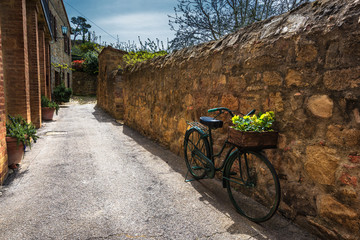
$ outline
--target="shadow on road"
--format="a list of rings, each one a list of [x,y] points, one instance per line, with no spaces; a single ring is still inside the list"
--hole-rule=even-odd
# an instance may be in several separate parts
[[[92,113],[97,121],[102,122],[112,123],[113,125],[118,126],[122,126],[122,124],[118,123],[110,114],[106,112],[97,105],[95,105],[94,108],[95,111]]]
[[[205,179],[198,181],[194,181],[187,183],[185,182],[185,178],[187,171],[184,160],[179,156],[173,153],[166,148],[151,140],[143,136],[134,130],[124,125],[123,128],[123,133],[132,139],[151,153],[164,161],[176,172],[180,173],[184,178],[184,184],[191,184],[194,189],[201,195],[200,200],[212,205],[215,208],[234,221],[234,223],[226,230],[231,234],[249,234],[249,227],[254,231],[259,232],[255,239],[269,239],[276,235],[276,239],[289,239],[289,235],[285,236],[277,234],[279,229],[288,229],[288,226],[292,224],[280,216],[275,216],[265,223],[257,224],[252,222],[238,214],[232,205],[227,194],[227,190],[222,187],[222,182],[218,179]],[[293,239],[311,239],[309,238],[304,238],[301,237]],[[243,225],[247,225],[246,229]],[[189,179],[192,176],[188,176]]]
[[[249,234],[257,239],[284,239],[288,240],[290,236],[293,240],[298,239],[316,239],[310,234],[305,234],[296,227],[294,227],[292,223],[280,216],[280,214],[276,214],[273,218],[266,222],[258,224],[252,222],[238,214],[232,205],[227,194],[227,190],[222,187],[222,182],[218,179],[206,179],[199,181],[194,181],[187,183],[185,181],[187,170],[184,160],[179,156],[173,153],[165,147],[145,137],[138,132],[125,125],[118,123],[108,114],[99,107],[95,105],[93,114],[96,119],[101,122],[108,122],[114,125],[123,127],[123,133],[134,140],[138,144],[154,155],[158,157],[165,162],[176,172],[181,174],[184,178],[184,184],[191,184],[192,186],[201,196],[199,200],[205,202],[225,215],[235,223],[228,227],[227,232],[231,234],[242,234],[247,235]],[[254,232],[257,232],[256,236],[254,236]]]
[[[15,179],[19,179],[23,176],[28,172],[28,169],[27,169],[23,171],[21,171],[21,166],[20,168],[12,170],[10,170],[9,169],[10,173],[7,177],[4,183],[3,184],[4,187],[10,187],[14,181]]]

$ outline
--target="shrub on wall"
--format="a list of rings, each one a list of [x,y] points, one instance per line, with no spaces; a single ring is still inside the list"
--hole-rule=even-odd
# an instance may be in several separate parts
[[[166,51],[153,52],[147,51],[141,50],[143,51],[134,52],[132,51],[125,55],[124,56],[123,58],[126,64],[132,66],[139,62],[147,61],[147,60],[160,56],[164,56],[168,54]]]

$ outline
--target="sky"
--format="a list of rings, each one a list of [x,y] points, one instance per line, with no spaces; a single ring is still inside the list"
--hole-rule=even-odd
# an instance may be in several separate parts
[[[108,43],[115,43],[118,35],[120,42],[134,41],[138,45],[138,35],[143,42],[148,38],[155,41],[157,37],[166,44],[167,39],[173,40],[175,32],[170,30],[170,26],[168,25],[169,19],[168,15],[174,15],[174,8],[177,4],[177,0],[63,0],[70,22],[72,17],[82,16],[89,20],[86,22],[92,25],[90,31],[95,31],[97,36],[101,36],[101,41]]]

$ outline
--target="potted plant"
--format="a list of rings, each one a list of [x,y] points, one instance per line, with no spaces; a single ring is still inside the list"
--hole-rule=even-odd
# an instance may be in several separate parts
[[[271,128],[275,120],[275,115],[273,111],[270,111],[263,114],[254,115],[250,116],[239,117],[237,114],[232,119],[234,126],[231,126],[229,129],[228,141],[233,144],[242,148],[276,148],[277,144],[278,136],[278,132],[276,132]]]
[[[49,121],[53,119],[54,112],[56,111],[56,115],[58,114],[59,106],[56,102],[52,101],[50,101],[47,97],[43,96],[41,98],[42,115],[42,119],[45,120],[49,120]]]
[[[38,138],[36,134],[36,130],[35,126],[31,123],[27,123],[23,117],[19,116],[13,117],[8,114],[8,120],[6,123],[6,138],[8,158],[8,164],[10,168],[17,168],[18,165],[23,157],[25,148],[27,146],[31,147],[32,139],[35,143]]]
[[[54,94],[53,97],[55,101],[55,102],[59,103],[63,103],[71,101],[70,100],[70,98],[72,94],[72,89],[70,88],[66,88],[64,84],[64,83],[61,84],[55,87],[53,94]]]

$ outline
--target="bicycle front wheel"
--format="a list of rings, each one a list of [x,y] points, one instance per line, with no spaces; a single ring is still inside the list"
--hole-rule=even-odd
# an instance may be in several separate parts
[[[263,155],[261,153],[249,151],[239,151],[231,156],[225,170],[224,176],[229,196],[232,203],[240,214],[255,222],[262,222],[271,218],[278,208],[280,200],[280,186],[278,177],[274,168],[267,158]]]
[[[194,154],[195,149],[199,151],[204,155],[210,159],[210,153],[209,144],[207,138],[203,136],[197,129],[191,128],[185,133],[184,146],[184,156],[187,167],[192,176],[196,179],[200,179],[205,177],[205,176],[209,170],[209,166],[207,161]]]

